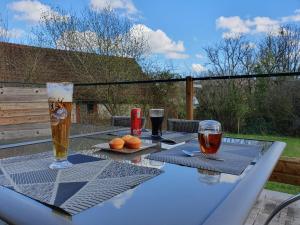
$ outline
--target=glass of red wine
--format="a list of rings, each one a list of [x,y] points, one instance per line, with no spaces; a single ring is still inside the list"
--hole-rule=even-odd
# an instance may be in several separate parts
[[[222,133],[221,126],[220,122],[213,120],[204,120],[199,123],[198,136],[198,140],[200,147],[201,152],[205,154],[214,154],[218,151],[221,144],[222,137]]]

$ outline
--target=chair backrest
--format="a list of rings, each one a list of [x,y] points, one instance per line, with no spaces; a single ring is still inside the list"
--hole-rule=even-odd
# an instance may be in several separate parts
[[[113,126],[126,127],[130,127],[131,125],[131,118],[128,116],[112,116],[111,125]],[[142,117],[142,128],[145,128],[146,122],[146,118],[144,117]]]
[[[168,119],[167,122],[167,130],[172,131],[185,132],[192,133],[196,133],[198,132],[199,122],[201,121],[197,120],[193,120],[175,119]]]

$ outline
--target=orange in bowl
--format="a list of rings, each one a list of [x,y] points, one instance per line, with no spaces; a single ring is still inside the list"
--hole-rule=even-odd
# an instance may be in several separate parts
[[[137,137],[134,137],[130,138],[130,139],[126,141],[126,147],[130,149],[139,149],[141,147],[141,143],[142,143],[140,139]]]
[[[115,149],[119,150],[123,148],[125,143],[125,141],[123,139],[119,138],[116,138],[112,139],[109,143],[109,145],[111,149]]]

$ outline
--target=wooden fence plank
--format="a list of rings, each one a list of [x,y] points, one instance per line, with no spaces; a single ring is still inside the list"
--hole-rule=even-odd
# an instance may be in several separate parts
[[[0,117],[11,117],[24,116],[28,116],[45,115],[49,115],[49,113],[48,109],[17,109],[13,110],[0,110]]]
[[[50,119],[49,115],[35,115],[33,116],[26,116],[8,117],[0,117],[0,125],[20,124],[27,123],[34,123],[49,122]]]
[[[43,95],[41,96],[47,95],[47,91],[46,88],[37,88],[19,87],[4,87],[0,88],[0,95],[2,94],[7,95],[5,94],[18,95]]]
[[[3,87],[5,88],[0,88],[0,103],[3,102],[47,102],[48,96],[47,98],[47,93],[45,88],[23,88],[7,87]]]
[[[48,122],[46,123],[42,123],[26,124],[22,124],[10,125],[0,126],[0,132],[9,131],[27,130],[34,129],[46,129],[50,128],[50,123]]]
[[[11,102],[9,103],[1,103],[0,101],[0,110],[6,110],[23,109],[48,109],[48,103],[46,102],[38,102],[32,103],[34,102],[24,103]]]
[[[22,130],[8,131],[4,131],[0,132],[0,140],[7,140],[25,138],[32,138],[40,136],[50,136],[51,134],[51,129],[49,128],[42,128],[40,129],[36,129]]]

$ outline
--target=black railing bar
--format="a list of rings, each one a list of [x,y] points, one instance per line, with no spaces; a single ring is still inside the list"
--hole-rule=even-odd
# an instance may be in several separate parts
[[[110,82],[104,82],[86,83],[76,83],[73,85],[78,87],[84,86],[99,86],[114,85],[118,85],[135,84],[139,84],[156,83],[166,83],[177,82],[181,82],[186,81],[186,78],[178,78],[176,79],[169,79],[151,80],[144,80],[128,81]]]
[[[268,78],[279,77],[283,77],[300,76],[300,72],[286,72],[284,73],[279,73],[261,74],[253,74],[235,75],[218,76],[202,77],[195,77],[191,78],[194,80],[216,80],[233,79],[239,79],[259,78]]]
[[[300,72],[286,72],[284,73],[278,73],[258,74],[254,74],[234,75],[214,76],[194,77],[190,77],[194,80],[214,80],[235,79],[241,79],[260,78],[283,77],[296,76],[300,76]],[[187,77],[183,78],[167,79],[163,79],[155,80],[157,79],[147,80],[123,81],[113,82],[105,82],[85,83],[74,83],[74,86],[97,86],[114,85],[135,84],[157,83],[158,83],[181,82],[186,81]],[[0,87],[2,83],[3,84],[9,84],[30,85],[38,85],[43,86],[46,84],[38,83],[28,83],[16,82],[4,81],[0,81]]]
[[[252,78],[277,77],[279,77],[300,76],[300,72],[291,72],[287,73],[281,73],[263,74],[259,74],[239,75],[229,75],[225,76],[195,77],[191,77],[194,81],[201,80],[214,80],[235,79],[244,79],[244,78],[248,79]],[[110,82],[106,82],[88,83],[75,83],[74,85],[79,87],[82,86],[97,86],[114,85],[135,84],[157,83],[181,82],[186,81],[188,77],[184,78],[170,79],[150,80],[146,80],[130,81]]]

